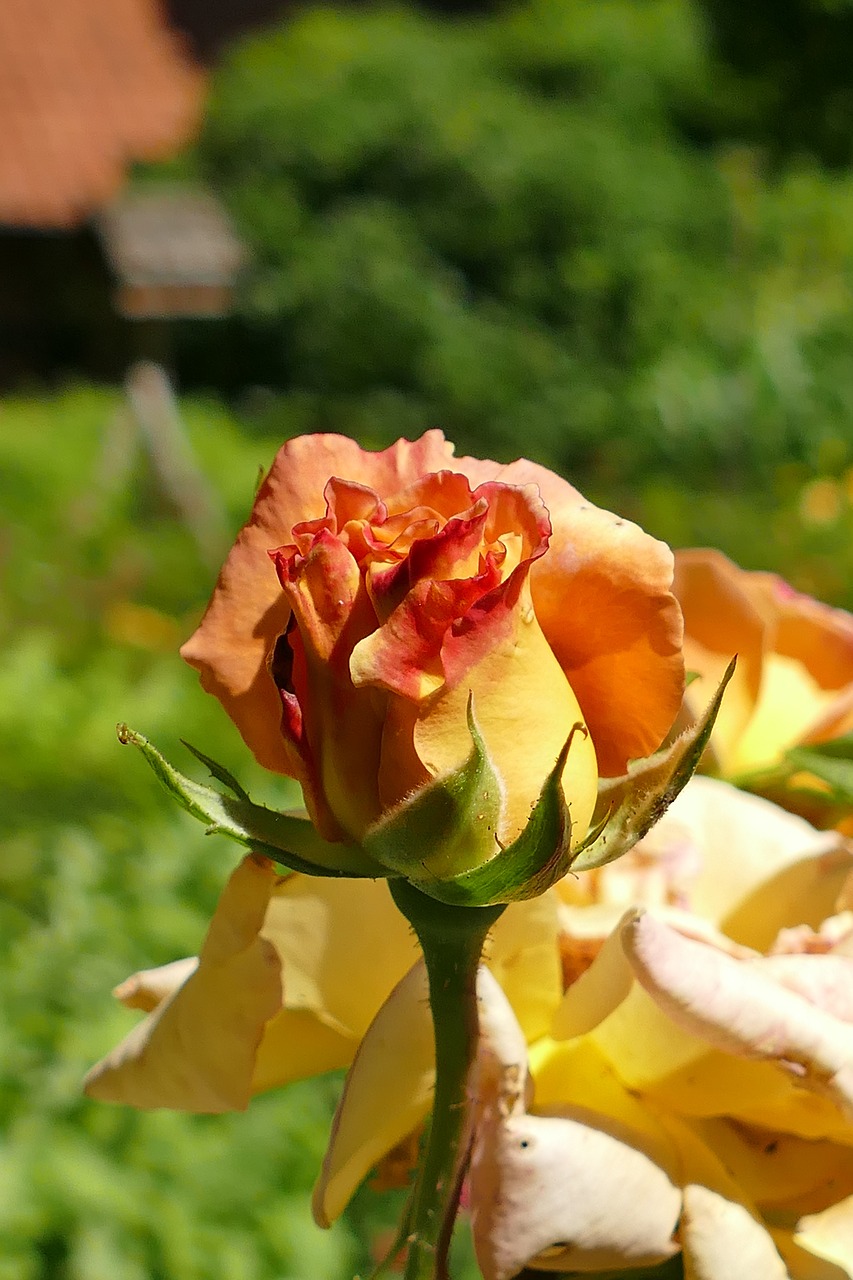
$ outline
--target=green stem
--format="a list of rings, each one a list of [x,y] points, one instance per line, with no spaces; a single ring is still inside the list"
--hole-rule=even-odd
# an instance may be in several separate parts
[[[476,973],[487,933],[505,908],[501,906],[479,908],[449,906],[426,896],[402,879],[388,882],[397,905],[412,925],[422,946],[427,969],[436,1054],[436,1079],[433,1109],[411,1202],[407,1214],[409,1229],[405,1280],[447,1280],[447,1258],[467,1161],[470,1135],[466,1083],[477,1052],[478,1028]]]

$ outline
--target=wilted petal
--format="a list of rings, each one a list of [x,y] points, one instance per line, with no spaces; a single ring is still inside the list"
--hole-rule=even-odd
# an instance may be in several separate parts
[[[646,913],[628,919],[621,931],[627,956],[640,982],[665,1012],[681,1027],[727,1053],[774,1061],[793,1072],[802,1085],[828,1094],[848,1117],[853,1117],[853,1026],[843,1023],[763,974],[759,964],[743,962],[686,937]]]
[[[767,1231],[742,1203],[728,1199],[718,1192],[700,1184],[691,1184],[684,1188],[684,1207],[680,1230],[684,1256],[684,1280],[732,1280],[733,1276],[754,1277],[761,1280],[789,1280],[789,1274]]]
[[[503,1115],[497,1107],[479,1122],[469,1176],[473,1231],[478,1260],[485,1280],[507,1280],[528,1264],[551,1270],[588,1270],[647,1265],[672,1255],[677,1250],[671,1239],[681,1204],[680,1192],[637,1143],[636,1136],[606,1116],[579,1112],[573,1116]]]
[[[315,1221],[326,1227],[341,1214],[358,1185],[379,1160],[422,1122],[430,1108],[435,1076],[434,1049],[426,970],[421,961],[398,984],[369,1027],[353,1061],[335,1117],[329,1143],[312,1201]]]
[[[259,935],[277,874],[271,862],[249,855],[231,875],[213,918],[195,971],[110,1054],[89,1072],[84,1087],[89,1096],[148,1109],[161,1107],[198,1112],[216,1112],[245,1108],[249,1101],[255,1057],[267,1021],[281,1008],[282,993],[280,960],[272,944]]]

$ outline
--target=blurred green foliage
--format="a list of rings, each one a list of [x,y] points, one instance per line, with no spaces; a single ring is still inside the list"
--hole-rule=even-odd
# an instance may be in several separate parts
[[[258,1100],[246,1115],[204,1117],[136,1112],[89,1102],[79,1095],[83,1072],[139,1019],[110,1000],[109,990],[131,972],[197,951],[222,883],[240,855],[234,845],[206,837],[198,824],[175,809],[137,755],[119,747],[114,728],[119,718],[141,727],[191,771],[195,766],[177,742],[184,735],[224,760],[268,803],[293,803],[287,783],[256,770],[236,733],[175,653],[208,596],[212,578],[183,522],[169,506],[141,444],[116,472],[105,473],[120,394],[78,389],[53,398],[9,400],[0,407],[0,644],[4,657],[0,672],[0,927],[4,941],[0,976],[0,1280],[304,1280],[308,1275],[344,1280],[366,1263],[365,1242],[393,1213],[368,1192],[345,1223],[324,1234],[310,1220],[310,1190],[322,1156],[340,1081],[332,1077]],[[188,435],[233,530],[249,511],[259,466],[268,466],[277,441],[246,441],[221,409],[208,403],[184,407]]]
[[[245,377],[277,390],[245,396],[238,420],[213,400],[182,405],[189,440],[229,530],[247,514],[258,474],[284,436],[307,430],[340,429],[373,446],[439,424],[465,450],[507,458],[520,452],[561,470],[591,495],[678,545],[718,544],[746,566],[777,568],[802,589],[853,608],[853,366],[848,353],[853,314],[853,178],[840,165],[850,160],[849,77],[841,62],[851,5],[788,0],[774,30],[725,0],[539,0],[485,19],[443,23],[410,13],[308,11],[282,31],[246,41],[216,76],[205,134],[185,165],[223,191],[255,255],[243,298]],[[174,654],[208,597],[218,547],[199,548],[138,440],[123,433],[119,394],[83,388],[0,406],[0,795],[0,919],[6,944],[0,959],[0,1280],[342,1280],[368,1265],[365,1244],[394,1217],[369,1190],[330,1235],[314,1229],[307,1208],[339,1082],[329,1079],[258,1100],[244,1117],[143,1116],[80,1099],[82,1073],[136,1021],[106,995],[126,974],[196,950],[221,884],[239,855],[172,808],[136,755],[119,749],[113,726],[127,719],[180,763],[182,735],[227,764],[263,800],[282,803],[286,785],[255,770],[234,730]]]
[[[438,424],[465,450],[508,458],[522,452],[584,482],[593,496],[640,514],[637,490],[665,476],[661,507],[685,506],[674,522],[690,525],[694,495],[723,490],[735,509],[730,549],[749,565],[770,562],[767,521],[771,509],[814,476],[840,477],[853,465],[853,364],[848,357],[853,314],[853,177],[825,169],[800,147],[818,126],[782,126],[784,86],[770,93],[782,54],[741,51],[738,64],[722,60],[737,26],[724,5],[683,0],[534,0],[486,18],[442,22],[413,12],[308,10],[280,30],[254,37],[236,49],[215,78],[207,121],[189,166],[224,194],[253,252],[241,305],[265,366],[251,375],[284,391],[266,410],[271,430],[338,429],[379,443]],[[852,21],[849,6],[799,5],[797,22],[813,33]],[[850,599],[850,558],[841,571],[804,582],[836,599]],[[831,131],[830,106],[812,101],[808,110]],[[794,35],[776,42],[791,62],[799,49]],[[804,60],[816,58],[818,35],[801,49]]]

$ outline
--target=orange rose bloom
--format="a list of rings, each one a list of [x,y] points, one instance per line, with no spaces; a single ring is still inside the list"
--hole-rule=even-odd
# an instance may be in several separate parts
[[[796,745],[829,740],[853,729],[853,616],[802,595],[773,573],[743,571],[718,551],[700,549],[677,552],[675,587],[685,618],[685,666],[701,676],[688,687],[686,698],[692,712],[703,707],[732,654],[738,653],[738,668],[726,692],[710,743],[719,770],[729,776],[747,773],[774,765],[786,750]]]
[[[570,485],[538,465],[457,459],[440,432],[431,431],[415,442],[401,441],[379,453],[366,452],[348,438],[326,435],[297,438],[283,445],[228,558],[200,627],[183,648],[183,656],[201,672],[203,686],[220,699],[262,765],[299,779],[311,819],[325,839],[357,841],[388,811],[428,782],[461,764],[472,750],[465,710],[469,699],[502,791],[498,838],[502,844],[518,836],[575,722],[583,722],[589,736],[575,735],[562,780],[577,840],[585,833],[595,803],[597,774],[620,774],[629,760],[656,749],[678,710],[682,692],[681,619],[671,588],[672,553],[637,527],[591,505]]]

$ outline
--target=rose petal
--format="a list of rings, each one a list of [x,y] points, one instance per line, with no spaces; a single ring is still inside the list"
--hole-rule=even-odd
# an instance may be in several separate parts
[[[571,485],[540,466],[521,460],[506,468],[498,478],[509,484],[537,483],[551,518],[552,536],[548,554],[534,565],[531,576],[534,604],[542,629],[574,689],[595,742],[603,776],[622,774],[629,759],[647,755],[657,748],[677,715],[683,690],[682,624],[680,610],[671,591],[673,563],[671,550],[630,522],[589,504]]]
[[[280,450],[258,494],[251,515],[223,566],[212,598],[199,628],[183,647],[182,656],[200,671],[203,688],[218,697],[262,766],[289,773],[290,761],[279,732],[280,710],[279,694],[266,666],[276,641],[285,631],[290,611],[267,552],[289,541],[293,525],[325,513],[324,491],[330,477],[336,476],[371,487],[380,493],[394,493],[412,483],[422,474],[446,468],[454,450],[439,431],[429,431],[417,442],[400,441],[380,453],[368,453],[347,437],[317,434],[288,441]]]
[[[353,1061],[334,1120],[330,1140],[312,1199],[313,1215],[320,1226],[328,1226],[340,1215],[359,1184],[380,1159],[422,1122],[430,1107],[435,1076],[433,1037],[425,966],[420,962],[397,985],[369,1027]]]
[[[156,968],[141,971],[128,978],[114,989],[113,995],[128,1008],[150,1012],[177,990],[198,967],[198,957],[187,957]]]
[[[787,1265],[792,1280],[849,1280],[853,1273],[850,1269],[837,1266],[830,1262],[817,1256],[799,1244],[793,1231],[774,1227],[769,1230],[778,1251]]]
[[[548,893],[533,899],[508,906],[492,930],[484,954],[489,967],[506,995],[529,1042],[547,1032],[562,997],[562,988],[557,938],[557,902],[554,894]]]
[[[767,625],[760,609],[743,588],[744,572],[722,553],[712,549],[691,549],[676,551],[674,590],[683,611],[685,631],[684,654],[687,670],[698,673],[698,677],[685,691],[685,703],[695,717],[708,703],[733,655],[737,653],[738,665],[728,686],[712,733],[711,746],[722,771],[729,772],[737,745],[751,718],[758,700],[761,683]]]
[[[621,930],[625,952],[640,982],[667,1014],[682,1027],[728,1053],[775,1061],[794,1072],[802,1085],[828,1094],[848,1118],[853,1120],[853,1029],[767,977],[758,964],[741,962],[699,942],[686,938],[645,912],[628,919]]]
[[[795,1238],[797,1244],[819,1258],[842,1267],[848,1275],[853,1275],[853,1195],[818,1213],[806,1216],[798,1223]]]
[[[232,874],[212,920],[195,972],[114,1050],[88,1073],[84,1087],[89,1096],[143,1108],[166,1107],[197,1112],[216,1112],[245,1108],[249,1101],[255,1057],[266,1022],[282,1007],[281,965],[272,944],[259,936],[276,873],[272,863],[249,855]]]
[[[496,1107],[478,1124],[469,1176],[472,1227],[477,1258],[485,1280],[507,1280],[531,1262],[535,1268],[601,1270],[611,1267],[648,1265],[671,1256],[677,1249],[671,1240],[682,1198],[665,1173],[644,1153],[635,1136],[605,1116],[578,1113],[575,1117],[546,1117],[517,1114],[505,1116]]]
[[[759,1277],[763,1280],[790,1280],[788,1272],[767,1231],[743,1204],[728,1199],[711,1189],[700,1184],[689,1184],[684,1191],[684,1209],[680,1229],[684,1255],[684,1280],[731,1280],[733,1275]]]
[[[735,940],[762,951],[771,945],[780,929],[808,920],[815,928],[833,908],[840,885],[829,871],[835,864],[833,851],[843,846],[836,834],[816,831],[809,823],[767,801],[712,778],[694,777],[646,838],[633,851],[635,855],[664,860],[689,849],[692,875],[685,875],[679,887],[693,913],[712,922]],[[853,865],[850,857],[840,856],[837,875]],[[833,855],[829,863],[823,855]]]
[[[467,673],[464,681],[433,702],[429,700],[409,712],[401,699],[390,712],[387,733],[395,751],[407,730],[420,761],[432,777],[458,767],[472,751],[467,722],[468,695],[473,695],[474,711],[490,757],[499,777],[508,779],[499,839],[506,844],[517,838],[529,819],[532,808],[574,725],[584,721],[578,702],[546,641],[523,591],[504,634]],[[586,832],[597,797],[597,766],[592,736],[575,733],[563,775],[563,786],[578,841]],[[518,689],[524,689],[524,718],[519,717]]]
[[[409,925],[393,903],[385,881],[353,880],[291,876],[276,888],[264,922],[263,933],[274,944],[283,964],[286,1008],[310,1012],[326,1026],[358,1041],[394,987],[418,959],[420,952]]]

